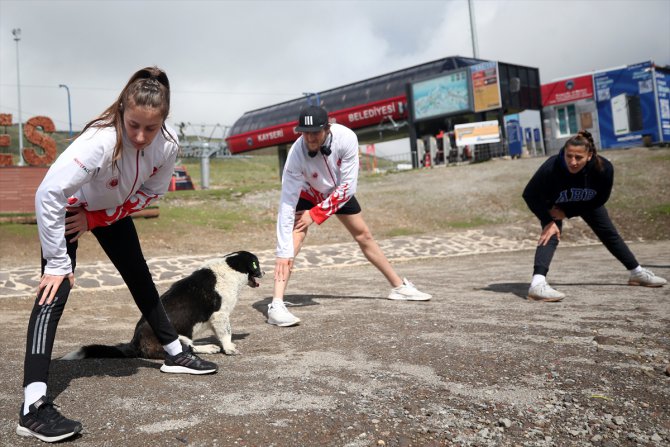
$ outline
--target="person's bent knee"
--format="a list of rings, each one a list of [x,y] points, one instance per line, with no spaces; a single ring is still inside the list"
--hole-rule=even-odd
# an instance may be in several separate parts
[[[370,231],[364,231],[364,232],[354,235],[354,237],[355,241],[362,245],[366,245],[370,243],[374,243],[374,239]]]

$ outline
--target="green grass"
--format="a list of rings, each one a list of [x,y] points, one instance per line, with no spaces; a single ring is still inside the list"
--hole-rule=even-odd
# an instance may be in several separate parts
[[[30,238],[34,237],[37,233],[37,225],[33,224],[17,223],[0,223],[0,229],[3,237],[14,238]]]
[[[480,227],[497,223],[491,220],[477,217],[466,221],[450,221],[446,222],[446,227],[454,229],[468,229]]]
[[[160,218],[151,223],[159,227],[172,227],[181,225],[185,228],[192,226],[200,226],[224,230],[228,230],[233,229],[238,222],[245,218],[244,213],[222,210],[216,210],[211,207],[199,206],[174,206],[169,204],[160,208]]]
[[[650,160],[655,161],[662,162],[666,162],[670,161],[670,153],[667,151],[658,151],[660,152],[655,152],[650,158]]]
[[[247,157],[215,159],[210,160],[209,184],[211,189],[224,190],[229,189],[233,192],[244,194],[254,191],[263,191],[280,187],[278,160],[276,156],[256,156],[254,157]],[[181,159],[179,164],[183,164],[199,189],[201,185],[201,165],[199,159]]]
[[[652,216],[670,216],[670,203],[665,203],[654,206],[649,211]]]
[[[423,232],[421,231],[416,229],[406,228],[395,228],[384,232],[387,237],[408,236],[410,236],[420,234]]]

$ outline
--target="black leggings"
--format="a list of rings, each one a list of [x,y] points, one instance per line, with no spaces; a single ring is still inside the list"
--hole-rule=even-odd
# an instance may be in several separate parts
[[[176,340],[178,336],[165,311],[145,260],[143,256],[138,237],[132,218],[129,216],[109,226],[96,228],[92,231],[101,246],[121,275],[142,314],[163,346]],[[59,288],[51,304],[38,305],[42,292],[38,294],[30,317],[27,336],[23,387],[33,382],[47,382],[51,360],[51,355],[57,328],[70,292],[69,280],[65,278]],[[73,273],[76,265],[77,241],[73,243],[67,240],[67,251],[72,263]],[[46,260],[42,258],[42,274],[46,265]]]
[[[599,239],[611,253],[615,257],[629,270],[636,268],[639,264],[635,257],[617,231],[608,214],[604,206],[595,209],[582,214],[580,217],[585,221],[594,232]],[[533,274],[547,275],[549,267],[559,242],[558,238],[555,234],[544,246],[538,246],[535,253],[534,268]],[[560,231],[562,231],[562,221],[558,220],[556,223]]]

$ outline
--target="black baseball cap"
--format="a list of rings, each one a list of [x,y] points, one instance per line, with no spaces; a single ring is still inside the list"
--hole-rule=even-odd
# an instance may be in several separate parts
[[[328,124],[328,116],[327,112],[324,108],[317,106],[309,106],[301,111],[298,120],[298,125],[295,129],[296,132],[317,132],[325,128]]]

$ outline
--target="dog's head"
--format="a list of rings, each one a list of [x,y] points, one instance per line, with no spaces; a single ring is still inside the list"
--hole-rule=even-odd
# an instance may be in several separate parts
[[[263,277],[264,273],[260,268],[258,257],[252,253],[245,251],[237,251],[229,254],[225,256],[225,261],[230,268],[238,272],[248,275],[248,285],[251,287],[259,287],[260,283],[256,280]]]

